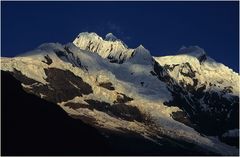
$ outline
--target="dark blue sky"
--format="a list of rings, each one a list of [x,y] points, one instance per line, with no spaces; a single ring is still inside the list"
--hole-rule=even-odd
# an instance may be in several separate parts
[[[239,32],[238,2],[1,2],[2,24],[1,28],[2,36],[1,50],[2,56],[13,56],[33,49],[45,42],[59,42],[63,44],[72,41],[79,33],[84,31],[95,32],[104,37],[106,33],[111,32],[124,41],[128,46],[133,48],[138,46],[139,44],[143,44],[145,48],[149,49],[152,55],[160,56],[174,54],[181,46],[198,45],[206,50],[208,55],[216,60],[225,64],[238,71],[239,42],[238,38]]]

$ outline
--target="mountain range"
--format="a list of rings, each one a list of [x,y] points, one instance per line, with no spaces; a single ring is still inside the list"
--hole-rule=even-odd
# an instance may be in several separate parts
[[[201,48],[197,46],[182,47],[177,53],[171,56],[153,56],[142,44],[136,48],[129,48],[126,44],[111,33],[108,33],[104,39],[95,33],[84,32],[79,34],[72,42],[66,44],[54,43],[45,43],[33,50],[12,58],[1,57],[2,109],[2,154],[9,155],[239,155],[239,74],[228,67],[214,60]]]

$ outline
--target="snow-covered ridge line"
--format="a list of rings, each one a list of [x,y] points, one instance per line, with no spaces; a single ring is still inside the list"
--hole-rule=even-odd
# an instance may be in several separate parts
[[[93,33],[83,32],[85,33],[80,33],[77,37],[72,43],[81,49],[86,50],[92,52],[98,53],[101,57],[106,58],[108,58],[110,61],[115,62],[121,63],[128,59],[133,55],[134,49],[128,48],[127,45],[120,40],[115,37],[112,33],[109,33],[107,34],[105,39],[104,39],[96,34],[97,33]]]
[[[90,39],[95,40],[93,39],[97,40],[96,39],[98,40],[105,41],[112,43],[118,43],[118,42],[122,43],[122,44],[125,48],[129,48],[128,47],[123,41],[119,39],[114,35],[112,34],[114,33],[107,33],[104,39],[96,33],[94,32],[89,32],[91,33],[87,32],[83,32],[79,33],[79,34],[75,40],[81,38]]]
[[[143,56],[151,56],[151,53],[141,45],[140,45],[136,48],[128,48],[128,47],[123,41],[119,39],[111,33],[106,34],[105,38],[103,38],[97,34],[93,32],[81,32],[73,42],[73,44],[81,49],[96,53],[102,57],[103,58],[107,58],[112,62],[122,63],[128,60],[136,55],[136,51],[140,49],[147,53]],[[213,59],[208,56],[204,49],[199,47],[200,46],[191,46],[187,47],[183,46],[177,51],[176,55],[168,56],[155,56],[154,59],[158,58],[178,56],[182,56],[184,57],[179,60],[182,62],[190,60],[192,60],[192,58],[196,58],[200,63],[206,62],[210,65],[209,67],[214,67],[218,68],[219,65],[222,68],[227,69],[238,75],[238,73],[234,72],[231,68],[227,67],[227,66],[217,62]],[[141,58],[137,57],[138,58],[134,60],[138,60]],[[173,63],[175,62],[174,60]]]

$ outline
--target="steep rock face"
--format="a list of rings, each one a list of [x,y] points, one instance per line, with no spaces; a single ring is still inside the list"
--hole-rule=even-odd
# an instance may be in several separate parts
[[[25,91],[33,94],[46,100],[56,103],[64,109],[71,117],[79,119],[105,132],[115,132],[127,134],[132,133],[147,141],[151,141],[158,144],[166,143],[160,139],[163,137],[179,142],[186,141],[195,146],[194,153],[199,152],[203,154],[237,154],[237,149],[220,142],[219,139],[227,143],[223,138],[211,138],[204,135],[210,135],[222,137],[222,134],[231,129],[238,129],[238,104],[239,100],[238,96],[238,80],[239,76],[223,65],[216,62],[207,56],[203,50],[197,47],[186,49],[182,49],[180,54],[175,56],[157,57],[152,57],[148,50],[141,46],[135,49],[131,49],[132,52],[126,60],[121,58],[116,62],[124,64],[115,64],[105,58],[112,54],[116,54],[113,58],[119,58],[127,48],[122,42],[115,38],[110,34],[106,40],[92,33],[82,33],[73,43],[64,45],[51,43],[42,45],[37,49],[24,55],[13,58],[1,58],[2,70],[11,72],[13,76],[20,80]],[[117,47],[112,52],[104,50],[111,44],[120,44],[121,49]],[[229,77],[222,79],[222,74],[227,74]],[[104,48],[97,48],[97,46],[102,44]],[[167,143],[166,148],[173,144]],[[91,39],[92,44],[87,45]],[[184,144],[183,150],[187,150]]]
[[[239,128],[238,120],[236,115],[239,115],[239,100],[238,93],[239,83],[239,76],[230,69],[223,65],[206,56],[204,50],[197,47],[191,47],[189,48],[184,48],[180,49],[181,54],[174,56],[156,57],[157,62],[163,66],[170,79],[165,80],[168,84],[169,88],[172,92],[174,98],[171,102],[166,102],[167,105],[176,105],[182,108],[189,116],[193,123],[197,124],[196,129],[205,134],[210,135],[221,135],[228,130],[236,128]],[[200,60],[204,55],[206,60]],[[223,78],[222,75],[227,75],[228,77]]]
[[[104,58],[108,58],[112,63],[122,63],[126,60],[130,58],[133,54],[134,49],[128,49],[126,45],[122,41],[117,39],[113,34],[107,34],[105,40],[103,39],[95,33],[91,33],[85,32],[84,33],[80,33],[76,39],[73,42],[76,46],[84,50],[85,50],[97,53],[102,57]]]
[[[15,69],[12,73],[14,77],[21,81],[25,86],[25,90],[30,93],[32,93],[46,99],[47,100],[56,103],[73,99],[74,97],[79,96],[87,95],[93,92],[91,86],[83,81],[81,77],[79,77],[75,76],[72,72],[68,71],[64,71],[59,69],[53,68],[44,69],[44,70],[47,77],[46,80],[49,84],[44,84],[40,82],[34,80],[25,76],[19,71]]]

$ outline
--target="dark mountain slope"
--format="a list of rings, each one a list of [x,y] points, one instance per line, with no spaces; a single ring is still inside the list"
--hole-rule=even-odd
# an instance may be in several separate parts
[[[124,134],[119,134],[111,132],[107,132],[108,139],[103,136],[94,128],[84,123],[78,119],[74,119],[69,116],[59,107],[57,105],[44,100],[36,96],[26,93],[22,88],[20,82],[13,77],[10,73],[1,71],[2,93],[2,109],[1,107],[2,115],[2,136],[1,148],[2,150],[2,155],[139,155],[193,155],[200,154],[204,155],[213,153],[206,152],[186,142],[174,140],[168,137],[164,137],[160,142],[162,145],[158,145],[134,133]]]
[[[104,153],[106,155],[109,150],[108,144],[103,136],[94,128],[87,125],[79,120],[76,120],[70,117],[59,107],[55,104],[46,101],[33,95],[28,94],[23,91],[19,81],[13,78],[9,73],[1,72],[2,92],[2,104],[1,109],[2,113],[2,144],[2,155],[100,155]]]

